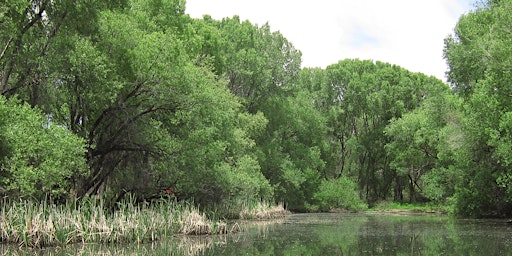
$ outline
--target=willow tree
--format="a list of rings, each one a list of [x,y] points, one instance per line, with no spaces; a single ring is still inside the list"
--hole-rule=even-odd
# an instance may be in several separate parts
[[[249,129],[260,130],[266,121],[262,116],[246,114],[238,101],[226,87],[226,81],[215,77],[206,63],[197,63],[197,52],[185,50],[201,43],[194,35],[191,25],[192,21],[184,14],[184,1],[131,1],[128,9],[101,11],[98,20],[98,33],[89,37],[75,38],[73,48],[67,55],[57,75],[59,96],[54,102],[62,107],[54,114],[62,122],[68,124],[69,128],[87,139],[88,145],[87,159],[91,169],[91,174],[83,178],[81,194],[110,193],[120,199],[126,191],[144,197],[157,196],[162,189],[172,187],[183,197],[206,203],[218,202],[238,192],[247,196],[270,196],[271,192],[259,170],[259,166],[249,152],[253,144]],[[236,183],[243,179],[245,186]]]
[[[63,1],[31,1],[9,0],[3,2],[0,14],[2,21],[0,25],[0,93],[6,96],[19,95],[23,101],[29,102],[31,106],[41,106],[45,105],[50,95],[47,90],[54,85],[54,78],[50,76],[54,69],[54,64],[59,62],[66,51],[70,50],[68,42],[77,36],[88,36],[97,32],[97,16],[103,10],[121,8],[125,5],[124,1],[77,1],[73,2]]]

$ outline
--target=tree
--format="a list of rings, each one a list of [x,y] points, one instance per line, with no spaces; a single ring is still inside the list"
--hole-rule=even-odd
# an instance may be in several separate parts
[[[362,210],[367,208],[367,205],[360,199],[356,183],[346,177],[343,176],[337,179],[326,179],[322,181],[317,193],[313,196],[318,200],[318,205],[320,210],[324,211],[344,209],[353,210]]]
[[[512,6],[512,1],[488,1],[477,9],[461,17],[456,27],[455,36],[447,38],[445,48],[445,56],[450,67],[449,80],[456,91],[464,97],[465,101],[464,141],[465,151],[458,164],[465,171],[456,190],[457,200],[457,209],[460,214],[478,216],[490,214],[504,214],[508,212],[511,206],[509,170],[510,164],[510,143],[509,114],[511,110],[510,89],[509,82],[511,78],[509,70],[512,62],[511,56],[512,50],[510,46],[512,38],[508,32],[512,22],[512,17],[510,13]]]
[[[190,32],[186,22],[193,22],[184,16],[182,2],[144,1],[132,1],[130,10],[104,11],[99,15],[98,34],[87,38],[75,38],[73,49],[66,57],[57,75],[60,94],[55,101],[56,116],[72,130],[86,138],[88,145],[87,159],[92,173],[82,179],[82,194],[110,193],[112,197],[118,199],[130,192],[141,198],[153,197],[165,188],[172,187],[184,198],[194,198],[197,203],[209,204],[224,200],[237,191],[243,191],[244,195],[267,197],[273,193],[259,171],[259,167],[250,152],[252,144],[248,129],[260,130],[255,123],[264,127],[266,120],[259,114],[252,115],[244,114],[238,101],[226,88],[226,80],[216,78],[208,68],[208,63],[197,63],[196,56],[184,50],[190,45],[196,44],[196,38],[185,36]],[[244,179],[246,187],[235,182]],[[242,120],[254,124],[245,127]]]
[[[204,39],[202,49],[203,53],[214,57],[215,71],[218,75],[228,78],[228,86],[232,93],[243,98],[245,107],[252,114],[259,110],[259,104],[269,98],[282,93],[291,83],[300,70],[301,54],[280,32],[272,32],[268,24],[259,27],[247,21],[241,21],[237,15],[232,18],[225,18],[221,21],[214,21],[205,16],[205,22],[219,30],[209,29],[202,29],[202,35],[207,39],[213,38],[216,45],[212,46],[212,41]],[[221,33],[219,39],[218,36],[217,31]]]
[[[314,204],[313,196],[320,184],[320,178],[324,172],[325,166],[325,161],[322,157],[325,149],[325,141],[327,132],[326,119],[316,109],[307,92],[297,92],[296,95],[284,98],[274,97],[266,101],[262,109],[269,121],[268,127],[263,135],[258,138],[257,142],[259,146],[259,161],[265,176],[274,187],[276,199],[287,203],[290,209],[304,211],[309,204]]]
[[[199,47],[202,60],[208,62],[218,76],[228,80],[227,86],[234,95],[238,96],[247,112],[252,113],[262,113],[268,121],[268,125],[255,139],[258,164],[265,177],[272,185],[277,200],[287,202],[290,209],[305,210],[307,202],[311,203],[314,191],[318,188],[319,182],[318,178],[324,167],[324,162],[321,158],[325,130],[324,119],[314,108],[308,94],[301,92],[294,84],[300,69],[300,52],[278,32],[272,32],[268,24],[259,27],[247,21],[240,21],[239,17],[226,18],[219,22],[206,16],[203,23],[196,23],[195,28],[204,39]]]
[[[56,116],[74,132],[84,137],[88,143],[87,159],[92,173],[83,179],[81,194],[95,194],[114,173],[120,170],[132,168],[137,160],[156,158],[161,154],[171,153],[153,140],[159,138],[148,135],[159,134],[157,122],[151,116],[160,113],[174,114],[184,103],[179,99],[179,95],[186,92],[185,77],[187,62],[181,51],[182,46],[175,37],[153,22],[139,15],[131,15],[123,11],[104,11],[99,17],[98,34],[87,38],[74,38],[74,47],[62,62],[60,70],[54,74],[58,83],[58,98],[54,101]],[[149,167],[150,161],[142,161],[146,166],[137,165],[137,169]],[[132,8],[134,14],[138,14],[138,8]],[[134,7],[139,7],[135,1]]]
[[[459,138],[460,133],[455,131],[460,125],[457,116],[458,111],[457,100],[448,87],[441,84],[439,86],[431,89],[419,107],[402,115],[401,117],[392,119],[385,129],[385,134],[391,140],[386,144],[385,148],[391,160],[390,165],[397,173],[396,182],[402,184],[405,177],[409,188],[409,200],[413,202],[424,197],[442,202],[453,194],[453,183],[456,179],[447,174],[453,166],[453,151],[457,150],[458,146],[454,145],[453,138]],[[403,195],[400,186],[395,186],[394,197],[395,201],[403,201]]]
[[[54,1],[10,1],[10,5],[0,8],[0,15],[7,18],[0,25],[5,27],[0,36],[2,44],[0,87],[2,94],[11,97],[17,94],[22,100],[42,109],[54,125],[85,140],[86,151],[84,156],[90,172],[78,172],[69,180],[76,185],[74,191],[78,196],[102,194],[117,201],[130,192],[140,199],[158,196],[163,189],[174,188],[183,198],[195,198],[198,203],[218,202],[234,196],[267,198],[272,196],[272,188],[262,174],[254,152],[254,140],[263,130],[267,123],[266,118],[258,111],[248,114],[235,96],[227,88],[228,80],[214,75],[210,59],[201,47],[210,43],[203,37],[207,30],[216,31],[215,27],[188,17],[184,12],[185,2],[181,0],[169,1],[112,1],[59,3]],[[10,150],[3,145],[2,152]],[[21,159],[16,165],[25,163]],[[31,156],[22,152],[23,157]]]
[[[164,175],[176,181],[177,190],[183,193],[187,198],[194,198],[196,202],[204,206],[228,200],[241,199],[272,198],[272,190],[268,182],[261,173],[259,164],[253,152],[256,146],[254,138],[263,132],[268,121],[260,112],[254,115],[246,113],[237,98],[230,93],[224,80],[217,81],[214,75],[203,69],[192,68],[197,71],[189,77],[189,84],[194,86],[186,99],[188,107],[178,111],[174,117],[163,125],[173,137],[178,147],[169,160],[168,171]]]
[[[0,10],[0,15],[2,19],[0,41],[0,93],[8,97],[18,95],[25,101],[29,102],[31,106],[42,106],[46,104],[45,100],[50,96],[46,90],[55,83],[51,74],[54,70],[53,64],[58,63],[62,56],[69,48],[68,39],[73,36],[88,36],[95,33],[98,26],[96,22],[99,12],[106,9],[115,9],[123,7],[125,1],[87,1],[63,2],[46,0],[42,1],[30,1],[8,0]]]
[[[332,111],[330,124],[332,130],[331,139],[339,143],[338,163],[343,166],[337,167],[343,174],[356,180],[365,197],[370,203],[380,199],[387,199],[393,185],[398,199],[404,186],[402,179],[390,165],[390,160],[387,156],[385,148],[390,139],[383,136],[385,128],[390,120],[401,117],[405,113],[416,108],[425,97],[432,87],[440,86],[441,82],[435,78],[407,71],[397,66],[385,63],[366,60],[344,60],[327,67],[327,80],[325,84],[329,98],[322,102],[338,111]]]

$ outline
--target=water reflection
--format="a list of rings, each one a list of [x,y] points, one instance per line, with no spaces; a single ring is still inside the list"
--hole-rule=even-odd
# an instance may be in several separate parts
[[[0,255],[163,255],[332,255],[506,255],[512,253],[512,225],[507,225],[503,220],[457,220],[443,216],[401,216],[366,214],[298,214],[279,221],[242,223],[244,232],[230,235],[193,237],[183,236],[151,244],[113,246],[103,245],[86,245],[47,249],[40,251],[23,250],[10,246],[0,247]]]
[[[456,220],[445,216],[427,215],[405,216],[375,215],[319,214],[292,215],[281,223],[268,223],[250,228],[247,233],[236,241],[229,242],[224,246],[205,251],[206,255],[357,255],[505,255],[512,252],[512,244],[510,240],[512,229],[501,220]]]

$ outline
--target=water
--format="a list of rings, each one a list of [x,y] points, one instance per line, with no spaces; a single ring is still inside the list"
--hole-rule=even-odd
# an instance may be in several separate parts
[[[224,256],[235,255],[428,255],[512,255],[512,225],[502,220],[464,220],[435,215],[393,215],[371,214],[297,214],[278,221],[241,223],[245,228],[244,232],[230,235],[193,237],[179,237],[151,244],[139,244],[110,246],[106,245],[77,245],[64,248],[53,248],[42,250],[20,250],[11,246],[0,247],[0,255],[220,255]]]

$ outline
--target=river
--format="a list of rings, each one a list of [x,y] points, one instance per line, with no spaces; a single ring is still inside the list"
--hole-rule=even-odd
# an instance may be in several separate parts
[[[42,250],[28,250],[4,245],[0,247],[0,255],[148,255],[258,255],[422,255],[512,255],[512,225],[503,220],[488,220],[460,219],[437,215],[364,213],[365,214],[329,213],[321,214],[295,214],[281,220],[273,221],[254,221],[241,223],[244,232],[228,235],[193,237],[185,236],[150,244],[110,245],[76,245],[63,248],[49,248]]]

